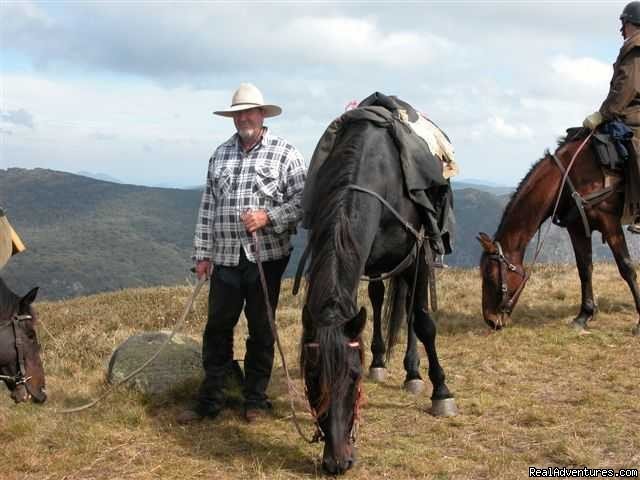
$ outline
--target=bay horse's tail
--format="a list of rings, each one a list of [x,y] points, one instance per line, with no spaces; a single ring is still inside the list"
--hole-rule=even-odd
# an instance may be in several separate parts
[[[408,287],[407,282],[400,276],[393,276],[389,282],[385,302],[383,318],[384,331],[386,335],[385,342],[387,347],[386,352],[387,363],[389,362],[393,348],[396,345],[398,334],[406,318]]]

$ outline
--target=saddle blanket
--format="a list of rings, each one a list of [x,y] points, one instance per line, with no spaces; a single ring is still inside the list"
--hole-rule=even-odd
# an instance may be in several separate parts
[[[443,132],[429,119],[420,112],[418,112],[418,119],[413,122],[406,120],[409,126],[415,134],[424,140],[430,152],[442,161],[443,175],[444,179],[448,179],[458,174],[459,170],[455,160],[454,148],[449,140]]]

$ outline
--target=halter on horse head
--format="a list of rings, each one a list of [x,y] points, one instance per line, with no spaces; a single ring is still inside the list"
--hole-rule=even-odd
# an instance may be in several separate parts
[[[45,377],[40,355],[40,346],[38,342],[35,327],[37,320],[35,311],[31,305],[35,299],[38,289],[34,288],[23,297],[16,296],[0,278],[0,380],[3,380],[11,392],[11,398],[17,403],[31,400],[37,403],[43,403],[47,397],[45,389]]]

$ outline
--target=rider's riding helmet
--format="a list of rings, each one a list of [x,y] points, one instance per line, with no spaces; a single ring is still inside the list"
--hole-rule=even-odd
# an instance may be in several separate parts
[[[620,16],[620,20],[624,23],[631,23],[640,26],[640,1],[634,1],[627,4],[623,10]]]

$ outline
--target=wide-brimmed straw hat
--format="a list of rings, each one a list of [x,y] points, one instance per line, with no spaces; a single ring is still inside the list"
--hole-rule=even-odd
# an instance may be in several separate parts
[[[264,103],[263,95],[257,87],[250,83],[241,83],[238,89],[234,92],[230,108],[225,110],[213,111],[214,114],[226,117],[232,117],[235,112],[259,107],[263,110],[265,118],[279,115],[282,111],[281,107],[274,105]]]

